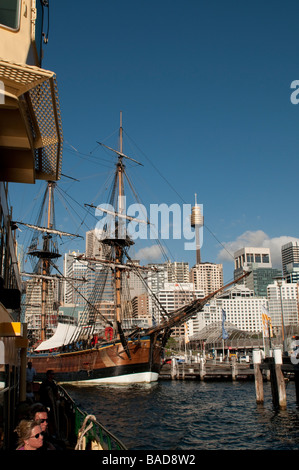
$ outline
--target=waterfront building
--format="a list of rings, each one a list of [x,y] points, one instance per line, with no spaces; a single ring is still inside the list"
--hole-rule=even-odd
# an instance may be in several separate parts
[[[254,292],[254,295],[260,297],[267,297],[267,286],[272,283],[275,278],[281,275],[281,270],[272,267],[271,257],[269,248],[259,247],[245,247],[234,253],[235,266],[234,273],[234,280],[241,276],[246,269],[251,270],[251,274],[242,281],[244,285]]]
[[[243,285],[236,285],[214,298],[210,301],[198,315],[201,316],[205,327],[213,323],[222,322],[222,311],[224,310],[226,314],[226,321],[229,323],[234,325],[237,329],[244,330],[248,332],[262,332],[262,306],[267,307],[267,299],[254,296],[254,292],[245,286]]]
[[[223,265],[206,262],[197,264],[191,268],[190,273],[190,282],[192,282],[195,290],[203,290],[205,296],[215,291],[223,286]]]
[[[298,325],[298,283],[289,283],[282,279],[280,283],[277,279],[267,288],[268,304],[269,315],[271,316],[273,329],[277,331],[281,330],[282,324],[283,323],[285,327],[292,325]],[[282,321],[283,316],[283,322]]]

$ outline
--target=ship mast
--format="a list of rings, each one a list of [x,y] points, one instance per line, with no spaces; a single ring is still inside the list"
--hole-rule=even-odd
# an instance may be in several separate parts
[[[123,260],[123,248],[121,244],[117,244],[115,247],[115,259],[116,263],[115,274],[116,301],[116,320],[118,326],[121,319],[121,271],[117,265],[118,264],[122,264]],[[118,210],[119,214],[123,215],[123,166],[122,159],[123,157],[119,154],[117,167],[118,177]],[[120,118],[119,141],[119,148],[121,153],[123,152],[122,131],[122,112],[120,112]],[[120,222],[118,219],[117,232],[117,236],[120,237]],[[118,334],[119,337],[119,331]]]
[[[50,259],[54,258],[58,258],[60,256],[57,252],[51,251],[50,244],[51,235],[46,232],[43,236],[43,252],[39,253],[42,260],[42,272],[43,276],[49,276],[50,272]],[[48,291],[48,280],[43,277],[42,280],[42,287],[41,320],[41,341],[45,341],[46,337],[46,303]],[[47,228],[51,229],[53,226],[53,186],[56,184],[53,182],[48,182],[48,207]]]
[[[51,259],[57,259],[61,256],[55,243],[52,239],[52,234],[57,235],[61,235],[75,237],[79,236],[65,232],[60,232],[54,229],[53,225],[54,223],[54,190],[56,183],[52,181],[48,181],[40,213],[40,218],[44,210],[46,199],[48,199],[47,212],[47,222],[45,227],[39,227],[28,224],[24,224],[38,231],[44,232],[42,238],[42,247],[38,248],[38,241],[35,234],[28,252],[29,255],[39,260],[39,274],[42,274],[41,316],[41,322],[40,337],[41,341],[45,341],[46,337],[46,318],[47,298],[49,294],[48,284],[50,276],[51,264]]]
[[[124,248],[134,244],[134,243],[129,237],[126,232],[126,219],[132,219],[125,214],[124,185],[124,178],[125,168],[123,162],[124,158],[132,161],[140,165],[140,163],[123,153],[123,139],[122,116],[122,112],[120,112],[119,145],[119,150],[115,150],[99,142],[98,143],[103,146],[112,151],[118,155],[118,160],[116,166],[116,170],[114,186],[116,193],[116,197],[113,202],[115,209],[113,215],[115,222],[115,232],[113,235],[112,233],[102,240],[102,243],[114,248],[115,266],[114,270],[115,286],[115,329],[117,338],[119,338],[124,341],[123,333],[121,325],[122,313],[122,277],[124,252]]]

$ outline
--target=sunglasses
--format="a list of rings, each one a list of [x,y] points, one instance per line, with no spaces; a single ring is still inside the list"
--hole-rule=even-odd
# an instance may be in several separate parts
[[[48,422],[48,419],[38,419],[38,422],[41,423]]]
[[[32,438],[38,439],[40,436],[43,437],[43,434],[41,433],[37,433],[36,435],[32,436],[29,437]]]

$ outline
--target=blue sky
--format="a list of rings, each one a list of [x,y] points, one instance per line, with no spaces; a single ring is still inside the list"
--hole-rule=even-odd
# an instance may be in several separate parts
[[[91,0],[86,3],[51,0],[49,42],[44,48],[43,67],[56,72],[58,83],[64,135],[63,173],[78,179],[78,184],[62,177],[59,187],[80,204],[105,202],[107,179],[113,170],[114,157],[97,145],[97,140],[116,147],[120,110],[123,114],[124,152],[143,163],[143,168],[127,163],[127,169],[144,204],[193,204],[195,192],[204,212],[205,224],[203,232],[202,261],[223,262],[225,280],[231,279],[233,270],[232,253],[241,246],[270,246],[273,264],[280,263],[280,248],[288,239],[299,237],[298,196],[299,106],[291,103],[291,81],[299,80],[298,37],[299,2],[292,0],[250,0],[153,0],[105,1]],[[16,220],[27,220],[42,184],[33,185],[10,185],[10,197]],[[184,240],[170,240],[165,242],[171,260],[195,262],[195,252],[184,250]],[[71,232],[78,230],[79,222],[57,205],[57,226]],[[82,249],[82,242],[67,242],[61,248],[62,252],[73,248]],[[95,219],[90,219],[89,226],[81,225],[81,233],[95,225]],[[21,243],[24,232],[23,228],[19,238]]]

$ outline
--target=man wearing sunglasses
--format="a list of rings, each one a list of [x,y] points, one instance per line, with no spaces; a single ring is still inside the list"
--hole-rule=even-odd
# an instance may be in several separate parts
[[[40,426],[43,437],[43,444],[40,450],[56,450],[56,448],[51,440],[51,436],[49,435],[48,428],[48,415],[47,408],[40,403],[36,403],[31,407],[30,412],[30,418],[36,421]]]

